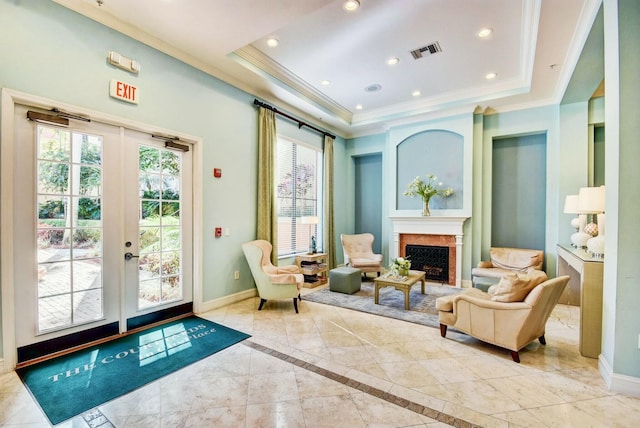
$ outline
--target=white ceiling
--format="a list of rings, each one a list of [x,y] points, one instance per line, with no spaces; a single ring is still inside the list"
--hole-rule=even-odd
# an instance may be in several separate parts
[[[103,0],[101,5],[95,0],[53,0],[145,43],[244,90],[281,109],[347,137],[380,131],[394,124],[458,112],[492,109],[499,111],[557,103],[561,99],[599,6],[601,0],[361,0],[361,7],[351,14],[342,9],[343,0]],[[439,42],[442,52],[415,60],[410,51],[435,42]],[[476,36],[483,27],[493,28],[492,35],[484,40]],[[278,37],[279,47],[271,48],[265,44],[268,36]],[[364,89],[375,83],[383,88],[374,94]],[[401,60],[394,67],[385,64],[392,56]],[[490,72],[498,73],[496,79],[488,80],[484,76]],[[322,80],[332,81],[327,87],[320,84]],[[411,96],[416,89],[422,94],[418,97]]]

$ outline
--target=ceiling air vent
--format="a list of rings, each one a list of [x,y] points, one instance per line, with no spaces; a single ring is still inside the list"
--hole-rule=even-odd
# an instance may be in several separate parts
[[[426,55],[431,55],[442,51],[439,42],[435,42],[430,44],[416,49],[410,52],[415,59],[421,58]]]

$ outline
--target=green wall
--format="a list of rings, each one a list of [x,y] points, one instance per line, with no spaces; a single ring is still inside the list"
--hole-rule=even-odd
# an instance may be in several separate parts
[[[493,141],[492,170],[492,227],[491,242],[493,247],[504,247],[525,248],[545,250],[546,208],[546,133],[497,139]]]
[[[254,239],[256,219],[257,110],[253,105],[253,96],[147,46],[50,1],[24,1],[0,0],[0,59],[0,86],[124,118],[203,138],[203,199],[196,202],[196,207],[201,207],[203,222],[203,302],[254,288],[253,280],[241,250],[241,243]],[[109,82],[113,77],[138,86],[140,93],[140,104],[136,106],[111,99],[108,94]],[[107,53],[112,50],[135,59],[141,64],[141,72],[136,76],[109,65],[106,60]],[[322,135],[279,121],[277,126],[287,134],[312,144],[322,144]],[[346,227],[346,216],[343,209],[347,194],[338,183],[336,187],[336,232],[338,236]],[[345,141],[337,137],[335,144],[336,183],[345,182]],[[215,239],[212,232],[217,225],[231,230],[231,235]],[[213,167],[222,169],[223,175],[221,179],[212,178]],[[232,273],[240,270],[240,280],[234,280]]]
[[[561,157],[559,147],[559,106],[550,106],[490,115],[473,115],[468,117],[473,130],[473,141],[466,144],[473,144],[472,181],[471,190],[473,194],[472,220],[465,223],[465,244],[463,250],[462,280],[471,280],[471,270],[482,258],[486,259],[491,242],[491,179],[492,147],[494,139],[535,134],[546,134],[546,161],[547,169],[545,194],[547,211],[543,214],[546,220],[545,242],[546,266],[550,275],[555,275],[556,263],[556,245],[559,241],[558,232],[558,223],[565,218],[561,211],[564,201],[564,195],[560,204],[559,185],[561,181],[560,164],[567,160]],[[382,151],[384,159],[390,156],[388,145],[388,133],[384,133],[347,140],[347,157]],[[394,191],[389,187],[393,181],[389,178],[396,172],[383,160],[384,177],[382,192],[386,200],[384,204],[386,208],[395,201],[389,200]],[[384,241],[390,242],[391,226],[387,212],[383,217],[383,229]],[[440,129],[446,130],[451,118],[442,118],[443,125]],[[439,121],[430,120],[423,122],[432,126]],[[352,180],[353,172],[347,171],[347,177]],[[411,126],[419,128],[421,123],[417,122]],[[584,150],[586,154],[587,145],[585,140]],[[569,229],[570,217],[566,222]],[[384,255],[388,258],[388,248]],[[566,157],[573,156],[567,152]],[[586,118],[583,125],[586,129]]]
[[[545,259],[545,267],[550,276],[554,276],[556,269],[556,245],[559,241],[558,230],[559,219],[565,216],[561,213],[564,202],[564,194],[560,203],[560,188],[562,181],[562,174],[560,165],[564,165],[566,159],[562,156],[559,136],[560,132],[559,111],[558,106],[548,106],[484,116],[482,148],[482,162],[483,168],[480,174],[475,174],[473,179],[479,179],[483,183],[479,194],[474,194],[474,204],[481,204],[481,224],[482,230],[481,259],[488,260],[491,233],[492,179],[492,167],[493,141],[502,138],[541,134],[546,134],[546,185],[545,194],[546,198]],[[584,151],[588,147],[585,142]],[[531,171],[532,175],[537,172]]]
[[[640,80],[637,73],[640,68],[640,3],[635,0],[604,0],[605,52],[605,140],[606,221],[604,275],[603,328],[603,346],[600,364],[601,371],[614,373],[609,381],[620,389],[634,391],[639,396],[640,358],[640,317],[638,309],[640,300],[640,272],[638,268],[640,229],[637,224],[640,201],[638,186],[640,182],[640,169],[637,165],[640,154],[637,131],[640,108],[638,101],[640,94]]]
[[[233,294],[253,287],[249,270],[241,253],[240,244],[255,238],[257,113],[252,103],[254,97],[168,56],[49,1],[26,1],[0,0],[0,59],[0,86],[9,88],[172,130],[201,137],[203,142],[204,197],[202,201],[204,254],[203,295],[205,301]],[[605,312],[603,318],[603,356],[615,373],[640,377],[640,352],[637,348],[640,323],[637,308],[640,297],[637,263],[639,256],[637,218],[640,207],[636,183],[640,182],[640,171],[636,166],[640,148],[637,142],[637,118],[640,114],[637,98],[640,93],[639,68],[640,4],[634,0],[605,0],[605,45],[607,53],[606,146],[607,218],[607,253],[612,254],[605,259]],[[470,267],[487,254],[490,243],[491,144],[494,138],[544,132],[547,136],[546,240],[547,270],[555,273],[555,242],[567,242],[571,233],[570,216],[561,213],[565,197],[587,182],[588,107],[587,102],[534,108],[487,116],[473,115],[473,227],[465,224],[465,235],[474,241],[463,252],[463,279],[470,279]],[[383,153],[383,197],[393,194],[388,177],[395,173],[385,159],[388,133],[337,141],[335,145],[335,184],[336,234],[353,232],[353,156]],[[108,81],[117,77],[139,86],[141,105],[133,106],[108,98]],[[135,77],[107,64],[106,55],[110,49],[135,59],[142,64],[142,72]],[[214,226],[228,227],[232,236],[213,239]],[[211,171],[214,167],[223,169],[223,179],[212,179]],[[611,56],[614,49],[617,56],[618,24],[620,28],[620,60]],[[382,218],[387,218],[390,201],[384,199]],[[388,222],[383,221],[383,237],[390,234]],[[383,254],[387,257],[389,239],[383,239]],[[233,281],[233,270],[241,270],[241,280]],[[342,255],[338,244],[337,262],[342,263]],[[306,130],[304,138],[314,138]]]

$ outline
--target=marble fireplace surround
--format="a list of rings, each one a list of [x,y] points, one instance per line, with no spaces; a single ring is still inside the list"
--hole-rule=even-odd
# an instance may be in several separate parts
[[[393,244],[391,248],[391,259],[404,255],[405,244],[445,246],[449,248],[449,284],[461,288],[461,283],[463,232],[463,224],[468,217],[436,216],[422,216],[418,217],[390,217],[393,227]]]

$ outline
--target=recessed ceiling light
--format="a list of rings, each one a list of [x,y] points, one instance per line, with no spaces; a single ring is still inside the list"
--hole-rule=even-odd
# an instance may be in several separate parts
[[[373,84],[366,87],[364,88],[365,92],[376,92],[381,90],[382,88],[383,87],[379,84]]]
[[[323,80],[322,82],[321,80],[321,85],[326,86],[330,85],[331,83],[331,81],[329,80]]]
[[[489,72],[491,73],[486,74],[485,78],[488,80],[495,79],[497,77],[497,73],[493,72]]]
[[[356,110],[361,110],[363,109],[363,105],[361,104],[359,104],[355,106]]]
[[[275,47],[279,45],[279,40],[275,37],[271,37],[267,38],[266,42],[269,47]]]
[[[416,90],[412,92],[412,96],[415,97],[417,97],[421,95],[421,92],[418,90]]]
[[[360,4],[359,0],[347,0],[343,3],[343,7],[346,11],[351,12],[352,12],[359,8]]]
[[[399,58],[395,57],[388,59],[387,62],[388,65],[395,65],[399,63]]]
[[[481,38],[485,38],[492,34],[493,30],[492,28],[482,28],[477,34],[477,36]]]

